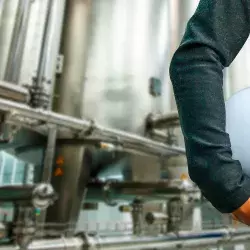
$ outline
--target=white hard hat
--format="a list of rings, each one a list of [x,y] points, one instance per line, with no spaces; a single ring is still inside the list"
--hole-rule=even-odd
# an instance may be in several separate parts
[[[250,88],[246,88],[233,95],[226,103],[226,130],[230,137],[231,142],[231,146],[233,154],[233,159],[239,160],[245,173],[250,176]]]

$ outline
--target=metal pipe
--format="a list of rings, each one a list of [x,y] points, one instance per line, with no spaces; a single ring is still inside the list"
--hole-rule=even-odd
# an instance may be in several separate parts
[[[68,238],[48,239],[38,240],[33,241],[27,248],[27,250],[59,250],[63,249],[68,250],[96,249],[105,250],[126,250],[149,249],[194,249],[204,247],[221,246],[232,245],[236,243],[244,243],[250,241],[250,233],[249,229],[242,230],[228,229],[221,230],[205,231],[196,233],[188,232],[181,232],[177,235],[171,234],[165,236],[151,237],[138,237],[132,236],[110,237],[100,237],[96,236],[90,237],[89,236]],[[0,250],[18,250],[18,247],[6,245],[0,248]]]
[[[93,181],[89,182],[87,187],[88,191],[86,195],[86,201],[90,201],[94,202],[99,201],[104,201],[108,205],[115,204],[116,201],[131,201],[137,197],[142,197],[142,199],[154,201],[155,200],[178,199],[185,202],[187,198],[190,202],[190,206],[192,201],[196,201],[198,196],[200,192],[198,188],[194,186],[185,186],[185,181],[181,181],[177,183],[177,181],[164,181],[154,182],[124,181],[112,181],[110,180],[105,182],[99,181]]]
[[[172,181],[147,182],[131,181],[111,181],[105,182],[97,181],[93,181],[88,184],[88,188],[90,189],[103,190],[108,190],[111,194],[114,190],[115,193],[123,193],[127,195],[150,196],[158,195],[159,196],[170,195],[167,197],[176,196],[177,196],[184,193],[188,194],[189,193],[190,194],[198,192],[198,189],[195,188],[191,189],[189,187],[185,188],[182,181],[180,179],[179,183]]]
[[[79,138],[81,138],[81,131],[82,133],[82,137],[86,137],[86,132],[92,132],[92,134],[96,134],[102,137],[105,142],[105,138],[112,139],[116,141],[124,147],[126,143],[139,151],[158,156],[167,156],[172,155],[185,154],[185,149],[178,147],[172,146],[168,146],[163,143],[159,143],[149,139],[130,133],[119,130],[107,128],[95,123],[85,119],[80,119],[69,116],[64,115],[49,111],[43,110],[33,109],[25,105],[17,103],[7,100],[0,98],[0,110],[3,111],[13,113],[6,122],[16,125],[18,120],[19,125],[27,126],[35,131],[40,130],[35,126],[32,127],[28,120],[24,118],[29,118],[34,120],[39,121],[45,124],[53,124],[58,126],[58,129],[63,128],[69,128],[75,137],[78,130]],[[15,119],[18,115],[21,119],[19,120]]]
[[[49,40],[49,35],[50,37],[49,31],[51,22],[52,14],[51,16],[52,10],[52,8],[54,0],[50,0],[47,4],[46,14],[45,21],[43,36],[40,53],[38,67],[37,71],[37,75],[35,85],[40,87],[43,83],[43,76],[45,68],[47,56],[48,56],[47,51]]]
[[[151,139],[162,142],[167,143],[169,139],[167,132],[165,132],[157,130],[151,130],[149,134]]]
[[[38,65],[37,72],[36,76],[33,79],[33,85],[32,87],[33,93],[31,101],[31,105],[35,108],[40,108],[47,109],[49,105],[50,101],[50,97],[47,90],[46,85],[47,81],[49,81],[49,80],[45,78],[44,74],[46,66],[48,54],[48,50],[50,34],[51,30],[52,18],[52,11],[53,3],[56,1],[52,0],[49,0],[47,3],[46,15],[45,16],[45,21],[42,40]],[[49,82],[50,84],[51,86],[51,82]]]
[[[45,182],[50,183],[51,181],[51,179],[53,168],[54,159],[56,146],[57,129],[55,126],[51,126],[49,129],[49,131],[47,145],[43,167],[43,172],[42,181]]]
[[[46,184],[40,183],[42,184],[34,185],[26,185],[4,186],[0,187],[0,201],[3,202],[13,202],[26,201],[31,203],[35,206],[33,207],[41,208],[48,207],[55,200],[56,196],[52,187],[50,184]]]
[[[19,0],[5,0],[4,3],[3,8],[0,12],[2,21],[1,22],[0,29],[0,33],[5,35],[0,35],[0,55],[1,53],[0,62],[0,79],[3,80],[4,78],[8,60],[10,49],[12,39],[15,26],[15,22],[18,10],[18,8]]]
[[[242,242],[241,243],[250,241],[250,229],[244,230],[225,229],[223,230],[203,231],[198,233],[186,232],[181,232],[177,235],[171,234],[165,236],[153,237],[135,237],[129,236],[112,238],[98,237],[89,238],[88,241],[90,246],[96,249],[107,250],[126,250],[149,249],[193,249],[201,247],[213,246],[222,245],[231,245],[238,242]]]
[[[240,243],[249,242],[250,238],[250,234],[242,236],[236,236],[229,240],[230,239],[225,239],[225,241],[223,236],[219,237],[210,238],[204,239],[194,239],[180,240],[176,240],[169,242],[165,241],[167,240],[163,240],[156,242],[143,242],[139,244],[134,243],[136,242],[131,242],[123,245],[120,243],[105,246],[105,244],[102,244],[99,249],[104,250],[127,250],[148,249],[162,249],[167,250],[165,249],[170,249],[170,250],[183,248],[184,249],[199,249],[202,247],[208,247],[219,246],[224,245],[222,246],[229,245]]]
[[[0,187],[0,201],[2,202],[17,201],[21,201],[23,200],[28,201],[32,199],[32,194],[36,186],[34,185],[22,185],[20,186],[6,186]]]
[[[50,239],[36,240],[34,241],[25,248],[27,250],[73,250],[82,250],[84,241],[79,237],[69,238],[65,238],[61,237],[63,238],[54,239]],[[1,246],[0,244],[0,250],[22,250],[22,248],[20,247],[9,245],[5,245]]]
[[[53,99],[54,85],[57,65],[59,53],[59,49],[61,42],[61,35],[64,17],[64,13],[66,2],[66,0],[62,0],[54,1],[56,0],[47,1],[47,6],[45,20],[43,35],[37,71],[37,75],[34,79],[33,89],[34,93],[34,97],[31,103],[34,107],[37,107],[47,109],[52,109]]]
[[[179,116],[177,111],[173,111],[165,115],[150,115],[147,120],[147,125],[148,129],[152,130],[153,129],[166,129],[170,127],[175,127],[180,125],[179,120]]]
[[[0,25],[1,27],[2,15],[4,8],[5,0],[0,0]]]
[[[138,236],[142,234],[143,232],[143,200],[141,199],[135,199],[132,204],[132,214],[133,230],[133,234]]]
[[[80,0],[67,1],[63,31],[61,51],[64,56],[64,66],[62,74],[58,82],[59,97],[54,108],[60,113],[73,117],[80,120],[82,113],[81,109],[83,96],[84,68],[86,57],[86,44],[89,25],[89,19],[92,1],[88,0],[84,1]],[[48,212],[47,222],[52,222],[64,224],[59,230],[66,235],[72,236],[75,230],[82,203],[86,192],[86,187],[90,171],[90,162],[86,158],[84,145],[77,146],[67,145],[59,145],[57,149],[56,155],[63,158],[63,176],[59,177],[54,176],[52,179],[52,184],[58,192],[59,197],[55,204]],[[81,131],[85,128],[82,126]]]
[[[62,250],[60,249],[69,250],[82,250],[83,248],[83,240],[79,237],[75,237],[73,238],[67,238],[53,239],[49,240],[49,239],[37,241],[32,242],[28,247],[27,250],[45,250],[49,249],[54,250]]]
[[[64,54],[59,54],[61,53],[60,49],[62,41],[62,35],[63,29],[65,22],[64,22],[66,11],[65,11],[67,0],[60,0],[58,1],[54,1],[53,12],[52,14],[54,18],[51,23],[51,30],[49,31],[50,35],[50,40],[48,45],[47,56],[47,60],[45,65],[46,67],[44,71],[44,78],[48,80],[45,83],[45,88],[48,95],[50,95],[50,100],[48,108],[51,110],[55,102],[55,98],[54,95],[56,82],[55,78],[57,73],[60,74],[63,72],[64,68],[63,69]]]
[[[56,146],[56,142],[57,130],[55,126],[50,126],[49,131],[49,133],[47,139],[47,148],[46,148],[44,160],[43,167],[42,181],[46,183],[50,183],[51,181],[52,174],[54,162],[55,152]],[[41,213],[37,221],[43,225],[44,225],[46,217],[47,211],[45,208]],[[43,231],[45,229],[42,227],[41,231]]]
[[[159,224],[157,225],[162,224],[160,225],[164,224],[167,224],[168,216],[166,214],[158,212],[148,212],[145,216],[145,221],[150,225],[155,224]]]
[[[5,99],[12,100],[17,102],[26,103],[29,101],[29,93],[27,89],[23,87],[15,85],[12,83],[11,83],[4,81],[0,81],[0,97]]]
[[[17,83],[19,79],[20,70],[25,42],[26,37],[30,11],[33,0],[29,0],[25,1],[19,1],[18,11],[17,13],[14,31],[11,44],[8,61],[5,73],[5,80],[8,81],[12,82]]]

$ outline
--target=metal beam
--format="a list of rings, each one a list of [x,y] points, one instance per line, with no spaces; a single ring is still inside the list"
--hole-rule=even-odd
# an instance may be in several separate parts
[[[63,138],[62,134],[68,136],[68,138],[75,138],[77,139],[88,138],[88,136],[98,136],[98,138],[104,142],[107,140],[119,146],[126,151],[126,149],[132,149],[138,153],[144,153],[157,156],[167,156],[185,154],[185,149],[180,147],[171,146],[151,140],[141,136],[119,130],[104,127],[89,120],[76,118],[49,111],[31,108],[26,105],[0,98],[0,111],[10,114],[7,118],[6,122],[11,124],[25,127],[38,132],[48,134],[48,124],[57,125],[59,137]]]

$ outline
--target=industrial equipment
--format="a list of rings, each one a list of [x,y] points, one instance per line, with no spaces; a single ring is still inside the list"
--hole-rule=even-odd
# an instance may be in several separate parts
[[[168,81],[167,65],[184,29],[185,23],[197,5],[196,0],[121,0],[117,1],[89,0],[0,0],[0,149],[15,159],[15,163],[0,158],[0,179],[3,180],[4,167],[7,163],[14,166],[13,171],[18,168],[17,162],[21,161],[32,167],[33,183],[0,185],[0,249],[58,250],[103,249],[198,249],[236,246],[250,241],[250,230],[240,225],[236,227],[228,216],[223,217],[206,202],[188,175],[184,144],[176,111]],[[15,176],[10,174],[13,181]]]

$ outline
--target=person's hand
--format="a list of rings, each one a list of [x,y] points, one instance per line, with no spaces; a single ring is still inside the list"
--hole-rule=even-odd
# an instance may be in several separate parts
[[[242,223],[250,226],[250,197],[243,205],[232,213],[232,215],[233,219]]]

